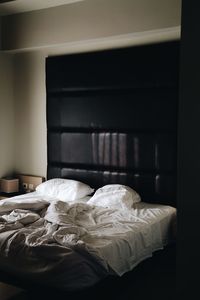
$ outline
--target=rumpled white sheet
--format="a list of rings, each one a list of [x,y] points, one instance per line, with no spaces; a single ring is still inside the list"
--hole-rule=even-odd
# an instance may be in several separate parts
[[[172,217],[176,212],[175,208],[143,203],[139,203],[131,210],[125,210],[109,209],[101,207],[90,206],[86,202],[78,203],[68,203],[57,200],[42,199],[40,195],[34,193],[26,196],[0,201],[0,263],[13,272],[17,272],[49,283],[68,290],[72,290],[92,285],[109,274],[121,275],[130,270],[142,260],[152,255],[153,251],[160,249],[168,242],[168,233]]]

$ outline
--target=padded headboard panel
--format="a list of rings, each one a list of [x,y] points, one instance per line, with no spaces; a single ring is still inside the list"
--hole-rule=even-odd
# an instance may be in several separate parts
[[[143,200],[147,202],[157,202],[174,205],[176,201],[176,160],[178,81],[179,42],[169,42],[153,45],[131,48],[47,58],[46,63],[47,111],[48,162],[47,179],[59,177],[76,179],[87,183],[96,188],[109,183],[120,183],[129,185],[139,192]]]

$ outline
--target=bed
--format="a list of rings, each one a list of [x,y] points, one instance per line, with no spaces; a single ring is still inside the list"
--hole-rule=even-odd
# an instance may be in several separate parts
[[[0,201],[1,229],[0,237],[1,253],[0,265],[2,270],[21,279],[69,291],[80,290],[94,286],[108,277],[122,277],[160,250],[165,251],[166,246],[175,241],[176,199],[176,164],[178,81],[178,53],[179,45],[176,41],[148,46],[46,58],[47,116],[47,148],[48,154],[47,179],[36,192],[6,200]],[[53,183],[63,181],[86,188],[87,192],[73,198],[73,193],[66,199],[60,188],[56,189]],[[49,184],[50,193],[44,193],[44,183]],[[10,219],[12,224],[8,225]]]
[[[78,199],[68,196],[69,185],[72,193],[70,184],[78,183],[80,187],[88,187],[88,193],[92,191],[87,185],[73,180],[61,179],[52,179],[40,185],[38,191],[0,201],[0,263],[2,271],[8,271],[20,278],[32,281],[66,291],[75,291],[91,287],[107,276],[121,276],[126,272],[130,271],[142,261],[152,256],[155,251],[162,249],[174,240],[173,230],[173,223],[176,217],[176,209],[171,206],[152,204],[142,202],[138,194],[132,189],[124,185],[114,184],[107,185],[97,190],[92,197],[87,195]],[[42,189],[44,185],[49,188],[47,192]],[[55,190],[62,187],[62,192]]]

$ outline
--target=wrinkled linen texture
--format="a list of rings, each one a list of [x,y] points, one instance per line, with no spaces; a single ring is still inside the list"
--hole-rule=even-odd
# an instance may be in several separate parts
[[[92,206],[84,202],[64,202],[57,199],[49,201],[36,193],[20,196],[0,201],[0,268],[22,277],[29,278],[42,283],[66,290],[76,290],[91,286],[109,274],[121,276],[146,258],[152,256],[153,252],[164,247],[169,241],[169,229],[176,212],[175,208],[168,206],[148,204],[143,202],[136,204],[131,210],[123,210]]]

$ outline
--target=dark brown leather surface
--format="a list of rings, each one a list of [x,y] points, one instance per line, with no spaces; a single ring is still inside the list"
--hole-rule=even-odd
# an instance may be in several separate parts
[[[170,130],[175,128],[177,119],[176,110],[177,90],[173,87],[163,87],[157,88],[155,87],[150,89],[133,90],[107,91],[102,92],[101,90],[93,91],[83,91],[82,94],[74,92],[72,97],[71,93],[63,92],[50,94],[48,98],[48,126],[53,129],[57,127],[62,130],[66,128],[79,129],[97,129],[102,130],[109,129],[113,131],[124,130]]]
[[[52,163],[75,164],[78,166],[85,166],[127,170],[141,170],[157,172],[158,171],[169,171],[174,172],[175,162],[176,164],[174,151],[176,143],[176,138],[174,134],[166,133],[128,133],[102,132],[84,133],[72,132],[54,133],[50,132],[49,135],[49,148],[48,146],[49,159]]]

